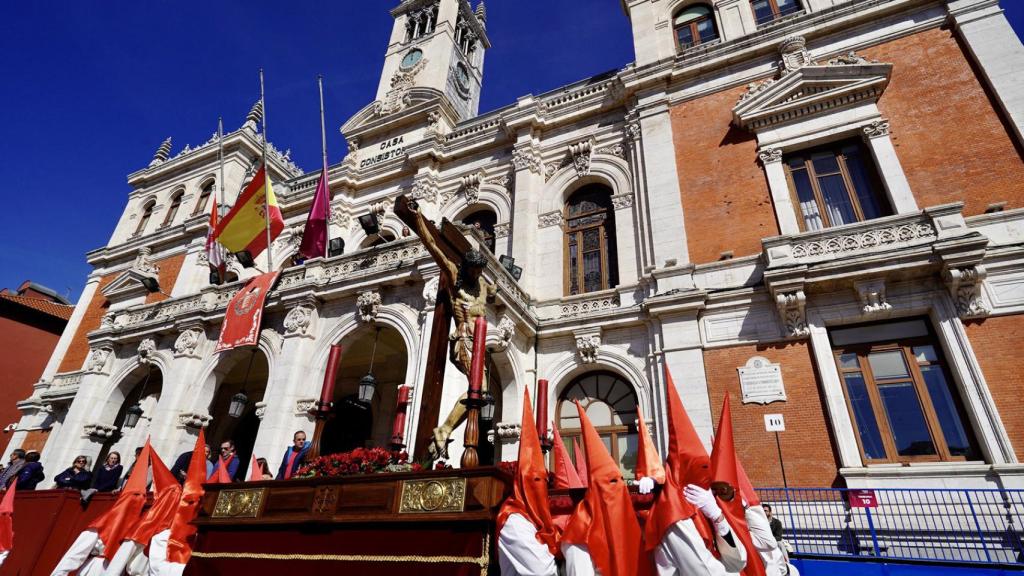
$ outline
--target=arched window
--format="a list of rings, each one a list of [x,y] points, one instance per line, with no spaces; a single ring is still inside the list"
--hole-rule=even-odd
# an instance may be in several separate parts
[[[612,456],[619,465],[624,477],[631,480],[634,476],[637,454],[637,398],[631,385],[615,374],[608,372],[596,372],[583,375],[571,383],[561,394],[558,404],[558,428],[570,455],[574,458],[571,442],[581,443],[581,426],[575,401],[579,402]]]
[[[205,211],[210,197],[214,191],[215,181],[212,180],[205,184],[202,188],[192,215],[197,215]]]
[[[469,215],[463,218],[463,223],[478,230],[483,234],[486,246],[493,253],[495,249],[495,238],[494,229],[497,222],[497,216],[493,211],[487,210],[480,210]]]
[[[177,192],[173,195],[164,220],[162,226],[167,226],[172,224],[181,205],[184,192],[183,190]]]
[[[683,49],[700,44],[704,44],[717,39],[718,34],[711,8],[703,4],[694,4],[686,7],[677,13],[673,20],[673,24],[679,48]]]
[[[799,0],[751,0],[751,4],[757,25],[761,25],[800,11],[801,7]]]
[[[155,200],[150,200],[143,208],[137,227],[132,236],[139,236],[144,233],[146,227],[152,215],[153,210],[155,206]]]
[[[616,246],[614,212],[611,201],[611,190],[603,184],[586,185],[571,195],[566,205],[565,214],[565,285],[568,296],[612,288],[617,284]]]
[[[382,230],[380,233],[369,236],[362,241],[359,248],[362,249],[380,246],[395,240],[395,236],[390,232]]]

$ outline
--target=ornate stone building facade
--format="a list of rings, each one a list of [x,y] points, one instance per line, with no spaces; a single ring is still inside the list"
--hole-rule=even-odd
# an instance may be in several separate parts
[[[634,32],[635,63],[478,115],[488,25],[485,7],[462,0],[406,0],[391,11],[395,19],[376,99],[340,127],[350,146],[344,160],[330,167],[331,236],[345,239],[345,253],[291,265],[319,173],[304,174],[273,147],[269,167],[288,225],[273,247],[282,276],[269,298],[258,349],[212,354],[227,301],[256,270],[230,263],[237,282],[211,287],[204,255],[207,202],[218,186],[217,138],[172,156],[169,138],[149,166],[128,176],[133,191],[108,245],[87,254],[93,269],[73,317],[33,394],[19,404],[24,415],[11,448],[31,430],[50,429],[43,463],[57,468],[77,453],[129,452],[150,434],[158,451],[170,458],[192,446],[197,428],[206,424],[213,443],[233,436],[241,451],[276,458],[296,429],[312,430],[308,412],[320,391],[331,344],[345,346],[335,399],[339,414],[329,433],[331,448],[389,442],[399,385],[413,387],[404,438],[409,445],[436,425],[421,388],[439,271],[390,209],[398,193],[417,198],[426,215],[469,223],[491,255],[486,275],[500,287],[488,339],[497,416],[490,426],[495,458],[514,459],[522,391],[547,378],[552,420],[566,439],[578,433],[568,399],[583,402],[628,476],[636,457],[636,406],[653,416],[655,437],[664,446],[664,365],[671,369],[687,410],[708,443],[723,395],[733,394],[737,443],[756,485],[781,484],[773,439],[764,429],[765,414],[783,414],[782,446],[792,485],[1022,486],[1024,428],[1013,342],[1024,326],[1024,138],[1024,50],[993,0],[622,0]],[[261,142],[256,108],[241,128],[224,136],[228,202],[253,172]],[[439,405],[443,416],[466,387],[450,366]],[[358,380],[372,370],[379,384],[370,405],[357,401]],[[368,238],[356,219],[376,213],[382,231]],[[239,418],[227,415],[231,397],[242,392],[248,403]],[[126,410],[137,402],[144,411],[138,424],[124,427]],[[497,260],[513,256],[523,275],[517,281]],[[142,278],[156,278],[168,294],[146,292]]]

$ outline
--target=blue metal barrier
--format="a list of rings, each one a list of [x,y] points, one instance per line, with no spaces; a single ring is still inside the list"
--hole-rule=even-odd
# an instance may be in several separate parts
[[[850,506],[851,490],[826,488],[762,488],[757,490],[763,502],[772,506],[774,516],[783,523],[785,539],[791,544],[795,556],[834,558],[857,557],[888,560],[967,563],[1024,566],[1024,525],[1024,490],[944,489],[873,489],[875,507]]]

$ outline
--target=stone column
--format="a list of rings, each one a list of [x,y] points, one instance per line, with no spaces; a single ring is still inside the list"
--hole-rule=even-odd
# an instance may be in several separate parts
[[[782,150],[775,148],[764,148],[759,153],[759,159],[762,161],[765,171],[781,235],[799,234],[800,230],[798,218],[798,207],[793,205],[792,196],[782,161]]]
[[[680,398],[696,430],[710,454],[714,426],[699,331],[699,322],[696,309],[681,312],[661,314],[658,318],[660,326],[660,349],[664,365],[668,366]],[[659,434],[662,438],[661,449],[667,450],[667,406],[665,402],[665,385],[664,366],[656,370],[655,402]]]
[[[41,379],[48,379],[58,372],[59,367],[66,353],[78,330],[82,320],[97,290],[101,277],[97,275],[90,275],[73,311],[72,315],[44,369]],[[76,371],[81,366],[75,366]]]
[[[823,391],[832,429],[837,446],[841,466],[846,468],[863,466],[855,431],[847,405],[844,389],[839,372],[836,366],[827,330],[821,318],[811,312],[807,317],[811,348]]]
[[[544,183],[540,154],[535,145],[532,133],[529,129],[524,129],[520,133],[513,151],[512,162],[515,171],[513,201],[512,236],[512,254],[519,266],[523,267],[523,274],[520,284],[531,295],[544,272],[542,260],[537,257],[538,202]]]
[[[918,207],[895,150],[890,137],[888,121],[879,120],[865,126],[862,130],[889,198],[894,213],[899,214],[918,212]]]
[[[1024,73],[1024,47],[1005,17],[996,0],[953,0],[948,2],[949,11],[959,36],[963,41],[1000,108],[1009,120],[1018,144],[1024,143]]]
[[[687,263],[689,259],[683,210],[675,155],[676,149],[673,142],[671,121],[667,99],[662,91],[651,97],[649,103],[642,100],[638,111],[642,134],[641,141],[645,164],[643,175],[646,181],[653,250],[656,268]]]

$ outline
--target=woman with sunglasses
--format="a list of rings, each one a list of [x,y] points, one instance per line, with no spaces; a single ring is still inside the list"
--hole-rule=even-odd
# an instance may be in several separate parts
[[[56,476],[55,480],[57,488],[62,488],[82,490],[89,488],[92,478],[92,474],[89,470],[89,459],[85,456],[79,456],[75,458],[72,466]]]

